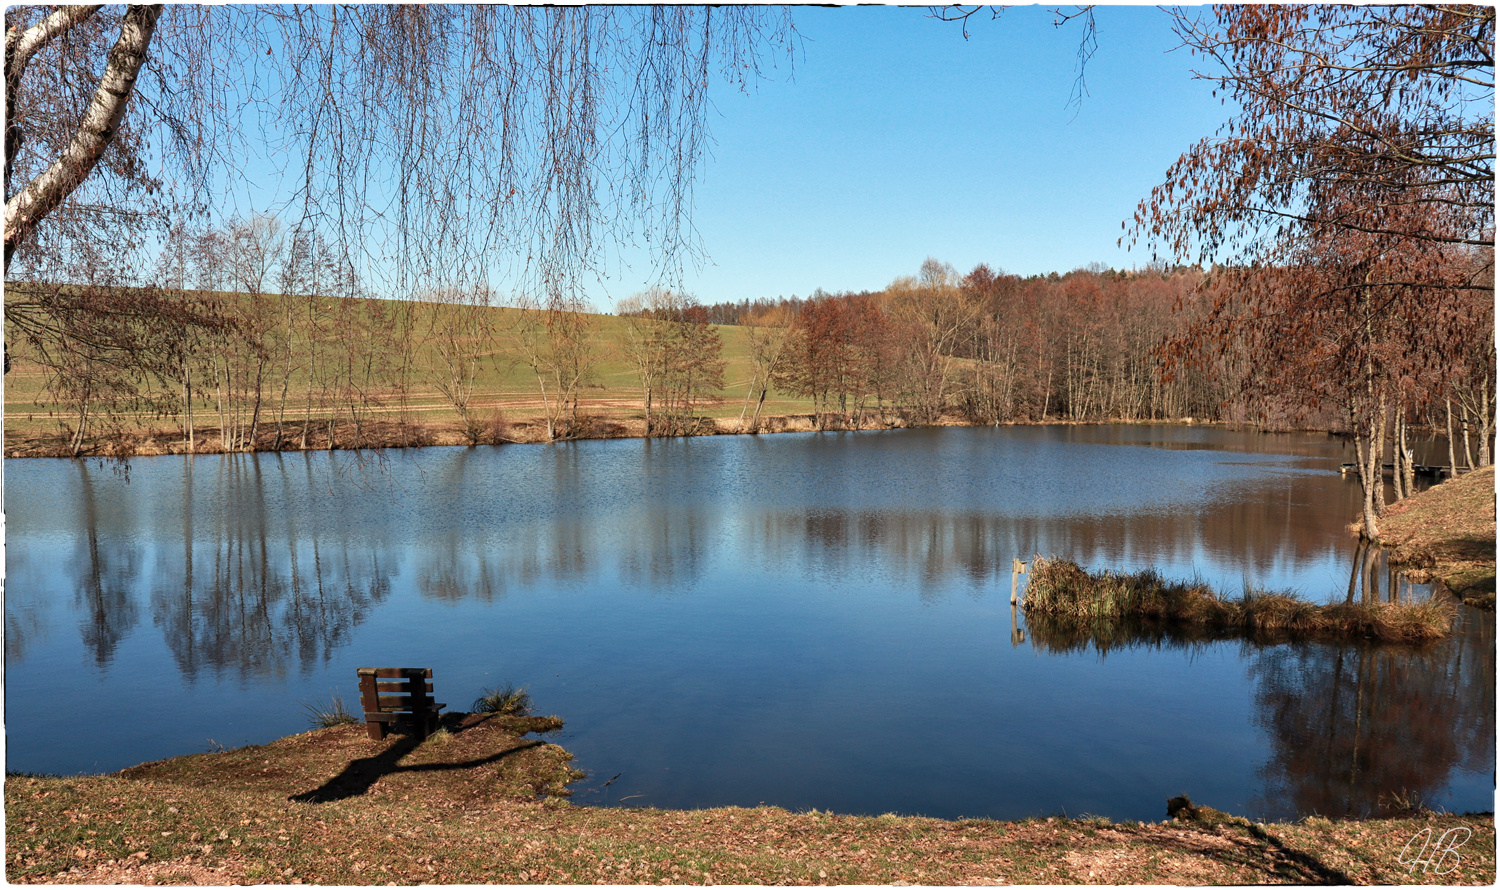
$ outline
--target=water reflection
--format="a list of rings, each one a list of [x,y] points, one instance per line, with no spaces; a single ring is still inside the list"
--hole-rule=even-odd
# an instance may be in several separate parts
[[[635,782],[686,807],[773,799],[789,805],[1013,817],[1080,803],[1120,819],[1158,815],[1159,777],[1188,767],[1132,715],[1195,710],[1221,723],[1229,741],[1199,737],[1196,722],[1181,728],[1202,749],[1260,752],[1234,792],[1263,806],[1367,806],[1384,781],[1437,789],[1454,770],[1486,769],[1493,720],[1493,623],[1468,625],[1459,648],[1420,655],[1317,646],[1258,646],[1148,628],[1065,630],[1027,619],[1009,604],[1012,560],[1042,553],[1125,570],[1148,567],[1234,589],[1244,580],[1326,601],[1411,596],[1377,551],[1358,549],[1342,530],[1359,494],[1336,473],[1340,453],[1319,437],[1249,437],[1200,430],[1064,429],[577,443],[548,448],[436,449],[370,468],[331,453],[139,460],[129,485],[84,462],[36,461],[11,465],[6,636],[13,768],[67,771],[102,769],[193,750],[254,707],[253,742],[303,728],[291,702],[347,686],[354,659],[419,657],[442,672],[451,702],[494,682],[525,682],[575,727],[569,747]],[[1380,742],[1360,741],[1356,779],[1313,775],[1318,757],[1348,766],[1344,738],[1401,718],[1373,716],[1390,701],[1420,723],[1469,708],[1428,744],[1435,767],[1412,776],[1371,759]],[[61,730],[30,719],[66,697],[79,715],[135,689],[146,676],[175,720]],[[917,756],[887,744],[909,717],[888,717],[888,701],[938,700],[954,721],[947,738]],[[1150,796],[1149,812],[1134,812],[1135,788],[1097,803],[1096,738],[1068,761],[1075,740],[1106,731]],[[1339,733],[1321,755],[1295,756],[1301,732],[1334,721]],[[923,778],[884,798],[890,775],[972,777],[937,791]],[[996,762],[993,740],[1008,732],[1035,760]],[[1228,692],[1203,695],[1204,666]],[[1429,702],[1450,673],[1449,699]]]
[[[1404,803],[1434,803],[1457,769],[1480,774],[1493,772],[1495,640],[1493,620],[1486,622],[1474,609],[1462,608],[1461,620],[1467,625],[1457,638],[1421,652],[1392,648],[1311,644],[1278,646],[1256,653],[1247,670],[1253,683],[1257,723],[1267,731],[1273,754],[1260,772],[1266,783],[1252,809],[1282,818],[1311,813],[1335,817],[1361,817],[1399,808]]]
[[[1012,559],[1041,554],[1068,558],[1085,565],[1125,568],[1155,566],[1170,574],[1175,567],[1185,576],[1216,568],[1219,582],[1230,578],[1236,585],[1251,577],[1278,577],[1290,566],[1319,562],[1345,562],[1341,552],[1356,545],[1309,534],[1296,522],[1256,514],[1262,512],[1238,503],[1196,513],[1144,513],[1127,516],[1021,517],[974,513],[949,514],[888,511],[813,510],[768,514],[738,545],[763,554],[781,552],[788,546],[803,547],[821,570],[838,571],[877,561],[894,575],[915,582],[923,592],[948,589],[956,577],[977,585],[1008,579]],[[1342,594],[1335,582],[1296,591],[1303,597],[1328,602]],[[1205,552],[1210,543],[1235,537],[1253,542],[1242,552]]]
[[[1399,602],[1425,598],[1433,594],[1433,585],[1416,583],[1397,569],[1390,560],[1388,550],[1361,539],[1355,549],[1345,601],[1351,603],[1358,601],[1365,604],[1381,602]]]
[[[1257,772],[1263,782],[1245,809],[1259,818],[1288,819],[1315,814],[1331,817],[1366,817],[1417,805],[1437,805],[1458,770],[1480,775],[1493,774],[1495,645],[1493,616],[1461,606],[1454,638],[1422,647],[1258,641],[1228,642],[1207,629],[1126,624],[1103,628],[1037,618],[1027,622],[1033,647],[1052,655],[1094,650],[1102,658],[1114,650],[1180,650],[1202,656],[1214,645],[1237,645],[1252,687],[1253,718],[1271,742],[1270,756]],[[1013,645],[1022,632],[1013,624]]]
[[[319,503],[350,482],[347,467],[312,455],[230,456],[182,463],[172,506],[145,515],[114,485],[112,506],[101,508],[96,491],[98,469],[72,461],[77,502],[70,566],[85,648],[102,668],[140,621],[141,559],[154,556],[147,578],[151,613],[184,677],[206,669],[266,676],[327,661],[390,592],[392,580],[405,570],[425,599],[497,603],[513,591],[589,582],[609,572],[627,587],[669,597],[692,592],[724,557],[770,570],[789,561],[810,575],[837,578],[871,570],[931,603],[965,586],[975,596],[1005,581],[1012,559],[1041,552],[1126,569],[1144,564],[1197,572],[1207,552],[1222,567],[1219,577],[1265,575],[1330,557],[1353,543],[1329,541],[1325,511],[1309,507],[1305,473],[1281,468],[1254,476],[1236,496],[1208,497],[1189,510],[1158,509],[1149,504],[1128,515],[1062,512],[1020,516],[1001,500],[995,512],[840,508],[815,501],[792,511],[773,507],[790,496],[775,487],[775,472],[760,489],[769,509],[727,512],[713,494],[724,494],[724,464],[692,459],[684,443],[644,442],[635,473],[617,488],[638,487],[625,509],[600,508],[610,497],[578,443],[548,451],[541,463],[545,477],[513,478],[497,491],[494,452],[458,449],[411,479],[388,467],[388,491],[358,484],[357,523]],[[1297,591],[1314,599],[1398,597],[1415,593],[1376,549],[1359,546],[1353,557],[1346,587]],[[7,660],[19,661],[45,621],[33,605],[24,603],[7,610]],[[1073,652],[1090,639],[1040,625],[1034,645]],[[839,483],[840,497],[861,500],[858,480]],[[417,529],[402,520],[405,501],[423,520]],[[1202,442],[1155,442],[1200,451]]]
[[[1263,783],[1247,810],[1270,820],[1316,814],[1337,818],[1370,816],[1436,802],[1457,771],[1493,774],[1495,645],[1494,616],[1459,605],[1453,638],[1419,646],[1380,646],[1364,643],[1330,644],[1263,637],[1237,643],[1253,690],[1254,722],[1265,731],[1271,744],[1270,756],[1258,772]],[[1055,655],[1094,651],[1101,659],[1118,650],[1173,649],[1201,654],[1238,634],[1201,627],[1130,622],[1082,622],[1029,615],[1024,632],[1012,614],[1012,643],[1017,646],[1027,630],[1037,651]],[[1428,585],[1414,585],[1392,569],[1381,547],[1358,546],[1352,563],[1347,600],[1370,603],[1436,595]]]
[[[212,460],[216,473],[211,495],[198,495],[224,508],[208,511],[208,523],[200,520],[203,504],[195,499],[196,474],[193,459],[185,463],[178,505],[165,511],[181,524],[177,534],[153,535],[150,548],[128,535],[106,535],[134,559],[149,549],[157,552],[149,589],[151,615],[180,674],[191,683],[205,671],[244,679],[281,677],[293,665],[305,673],[328,661],[388,594],[396,566],[376,549],[350,547],[350,542],[321,533],[317,522],[292,510],[273,509],[267,502],[272,493],[318,486],[309,463],[302,461],[302,474],[296,474],[297,459],[275,460],[235,456]],[[130,574],[95,624],[114,629],[137,613],[129,593],[136,581]],[[117,576],[94,546],[101,524],[95,512],[86,526],[92,578]],[[95,511],[88,466],[78,461],[84,510]]]
[[[83,533],[76,541],[77,552],[69,563],[77,574],[73,587],[82,618],[80,628],[83,644],[99,668],[107,668],[112,661],[117,647],[139,621],[139,610],[130,593],[138,573],[137,551],[107,533],[101,536],[101,525],[92,474],[85,461],[77,461],[79,501],[78,524]]]

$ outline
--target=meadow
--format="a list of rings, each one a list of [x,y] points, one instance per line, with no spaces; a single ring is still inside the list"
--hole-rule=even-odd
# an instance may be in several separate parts
[[[303,425],[312,431],[304,447],[352,447],[348,432],[328,435],[329,424],[360,424],[358,447],[469,444],[460,415],[441,385],[454,374],[453,347],[466,351],[466,407],[482,428],[481,443],[547,441],[546,408],[556,409],[557,392],[546,369],[528,361],[524,310],[508,307],[483,307],[478,325],[463,315],[470,308],[432,302],[219,293],[199,295],[251,330],[257,319],[270,320],[251,335],[268,356],[259,370],[260,407],[253,450],[299,448]],[[7,343],[12,365],[5,379],[6,457],[67,456],[84,402],[67,382],[78,375],[78,358],[53,364],[11,324],[11,305],[30,297],[25,285],[7,290]],[[112,393],[92,392],[84,454],[136,455],[189,451],[180,381],[137,370]],[[627,319],[615,315],[581,314],[570,319],[582,332],[586,370],[577,387],[578,424],[571,439],[645,435],[641,378],[626,351]],[[193,452],[252,449],[223,446],[221,433],[226,424],[244,425],[253,412],[255,352],[241,335],[200,340],[193,353]],[[713,324],[724,364],[723,385],[698,394],[692,413],[711,422],[714,432],[739,432],[753,380],[748,327]],[[762,408],[761,430],[812,429],[812,402],[771,389]],[[449,328],[479,329],[482,336],[444,336]]]

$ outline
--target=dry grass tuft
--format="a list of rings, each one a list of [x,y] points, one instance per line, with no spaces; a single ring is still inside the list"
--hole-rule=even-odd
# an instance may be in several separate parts
[[[1201,582],[1167,582],[1154,569],[1132,574],[1090,573],[1069,560],[1036,558],[1030,582],[1023,604],[1034,630],[1065,649],[1088,637],[1115,639],[1126,622],[1195,627],[1222,635],[1239,634],[1259,639],[1280,638],[1363,639],[1392,643],[1421,644],[1446,637],[1452,629],[1455,608],[1444,599],[1435,597],[1421,602],[1315,605],[1288,594],[1248,590],[1238,599],[1225,598]]]
[[[519,688],[508,684],[503,686],[485,690],[474,702],[471,707],[473,712],[483,714],[496,714],[516,716],[528,716],[534,702],[524,688]]]
[[[341,696],[335,695],[327,703],[316,701],[303,703],[302,707],[308,716],[310,726],[314,729],[323,729],[340,726],[347,726],[362,722],[354,714],[348,711]]]

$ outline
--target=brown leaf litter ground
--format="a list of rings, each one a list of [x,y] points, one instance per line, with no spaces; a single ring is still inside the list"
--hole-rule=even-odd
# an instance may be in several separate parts
[[[1470,605],[1494,607],[1496,554],[1495,468],[1491,466],[1458,476],[1392,506],[1381,522],[1380,542],[1392,550],[1392,559],[1410,572],[1416,581],[1437,580]]]
[[[260,746],[176,758],[97,777],[10,776],[6,784],[6,878],[15,883],[152,884],[803,884],[1093,884],[1422,883],[1489,885],[1496,880],[1493,817],[1422,814],[1371,821],[1308,820],[1290,824],[1257,824],[1197,807],[1166,823],[1115,823],[1099,818],[997,821],[795,813],[772,807],[680,811],[574,807],[564,800],[566,783],[578,776],[565,750],[525,734],[560,727],[558,719],[448,714],[442,730],[421,744],[403,734],[372,742],[359,725],[316,730]]]

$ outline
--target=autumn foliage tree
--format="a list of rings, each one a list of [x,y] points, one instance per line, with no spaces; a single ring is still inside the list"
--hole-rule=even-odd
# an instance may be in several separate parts
[[[1098,267],[1027,278],[1002,273],[982,264],[961,277],[948,264],[929,259],[916,276],[902,276],[880,292],[813,296],[774,308],[790,326],[767,325],[771,309],[747,317],[750,342],[774,347],[775,369],[769,380],[780,391],[812,399],[819,426],[858,424],[872,417],[918,427],[946,421],[993,423],[1065,418],[1090,421],[1199,417],[1216,419],[1233,409],[1224,362],[1216,361],[1164,379],[1156,348],[1202,311],[1195,289],[1203,275],[1195,270],[1158,267],[1127,272]],[[1171,310],[1179,302],[1187,311],[1174,319]]]
[[[1178,32],[1192,52],[1215,66],[1207,75],[1240,109],[1218,136],[1199,141],[1168,170],[1166,179],[1137,210],[1131,235],[1171,254],[1218,265],[1207,285],[1215,295],[1212,309],[1167,348],[1165,356],[1172,363],[1209,342],[1247,359],[1252,384],[1306,405],[1329,398],[1346,407],[1365,492],[1364,533],[1376,537],[1383,504],[1382,455],[1391,429],[1398,481],[1406,451],[1401,439],[1412,410],[1429,406],[1487,326],[1452,326],[1457,307],[1493,290],[1494,188],[1494,8],[1470,6],[1216,6],[1209,12],[1176,12]]]
[[[1168,169],[1165,181],[1137,208],[1133,232],[1178,257],[1193,257],[1206,264],[1268,262],[1312,233],[1362,233],[1385,239],[1426,241],[1492,247],[1494,222],[1494,7],[1474,6],[1230,5],[1176,14],[1177,31],[1188,48],[1215,68],[1198,76],[1213,81],[1240,109],[1218,135],[1198,142]]]
[[[874,299],[866,295],[824,296],[804,303],[789,334],[784,359],[773,379],[781,390],[813,399],[816,423],[820,429],[833,427],[859,428],[866,408],[880,408],[891,393],[893,368],[890,320]]]

